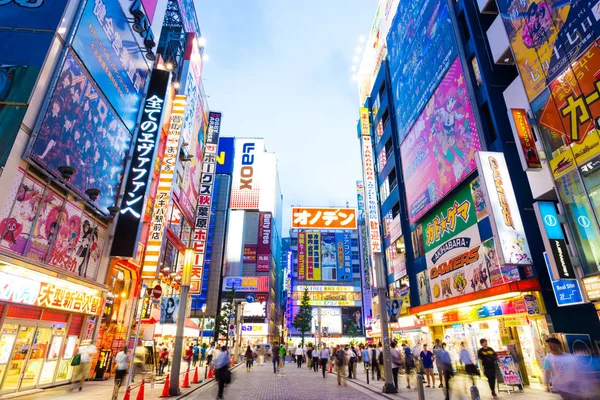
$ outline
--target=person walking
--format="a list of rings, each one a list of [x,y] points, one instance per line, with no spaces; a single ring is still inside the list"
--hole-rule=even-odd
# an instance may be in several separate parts
[[[347,378],[352,380],[353,376],[353,369],[355,361],[356,354],[355,353],[352,349],[351,347],[346,346],[344,350],[345,350],[347,359],[348,359],[348,373]]]
[[[214,362],[215,374],[215,378],[218,383],[218,394],[217,399],[222,400],[223,398],[224,389],[225,385],[231,382],[231,373],[229,369],[230,363],[229,354],[227,346],[222,346],[220,351]]]
[[[405,343],[402,344],[404,355],[404,360],[406,379],[407,384],[406,388],[411,389],[410,381],[410,377],[415,367],[414,356],[410,347]]]
[[[437,355],[438,351],[442,350],[442,346],[440,338],[435,340],[435,345],[433,346],[433,350],[434,358],[439,377],[440,383],[438,387],[443,389],[442,367],[440,363],[439,357],[437,357]]]
[[[378,381],[380,377],[383,380],[385,384],[385,376],[384,367],[385,369],[382,343],[378,343],[377,352],[378,372]]]
[[[578,365],[573,355],[563,352],[560,341],[555,338],[545,339],[550,352],[544,359],[544,380],[546,383],[546,390],[559,395],[565,400],[577,400],[587,398],[581,391],[584,385],[578,374]]]
[[[274,373],[277,373],[279,369],[280,357],[280,349],[278,345],[274,344],[272,347],[272,359],[274,371]]]
[[[115,356],[114,362],[116,366],[115,376],[114,381],[115,386],[121,386],[124,378],[127,372],[127,368],[130,360],[130,357],[128,353],[128,348],[126,344],[119,353]]]
[[[480,341],[481,347],[478,351],[478,357],[481,361],[484,371],[484,375],[487,377],[490,389],[494,398],[498,397],[496,393],[496,363],[498,359],[496,352],[490,347],[488,347],[488,341],[483,337]]]
[[[87,339],[82,341],[77,351],[77,355],[79,355],[79,364],[75,366],[75,370],[71,382],[76,385],[76,382],[79,381],[79,386],[77,390],[82,391],[85,380],[90,377],[90,373],[91,363],[93,355],[97,352],[96,346],[91,343],[91,340]],[[77,387],[75,386],[70,390],[73,390]]]
[[[199,362],[200,367],[202,367],[206,359],[206,344],[202,344],[200,348],[200,364]]]
[[[197,364],[199,360],[200,350],[198,343],[195,343],[193,346],[193,365],[191,366],[195,367]]]
[[[286,349],[284,346],[280,346],[280,350],[279,350],[281,358],[281,368],[284,368],[285,366]]]
[[[459,355],[459,360],[461,364],[465,367],[465,373],[469,376],[471,380],[472,386],[475,386],[475,375],[477,375],[477,368],[474,363],[468,350],[464,342],[460,342],[461,348]],[[468,382],[466,382],[467,387],[466,390],[469,390],[468,386]]]
[[[433,371],[434,355],[427,347],[427,344],[423,344],[421,354],[420,352],[420,357],[423,367],[427,380],[427,384],[426,388],[435,387],[435,376]]]
[[[377,379],[379,382],[380,378],[380,373],[378,365],[377,351],[375,347],[375,345],[371,345],[370,359],[371,361],[372,380],[375,380],[375,372],[377,375]]]
[[[337,381],[339,386],[341,386],[343,380],[344,386],[347,386],[347,376],[346,371],[347,361],[346,350],[342,349],[340,345],[337,345],[336,350],[334,354],[334,357],[337,375]]]
[[[445,393],[445,400],[450,400],[450,380],[454,375],[451,359],[450,355],[446,349],[446,343],[442,343],[441,349],[437,351],[436,360],[440,359],[438,365],[441,365],[440,376],[443,377],[445,388],[444,395]]]
[[[303,350],[300,346],[296,348],[295,355],[297,364],[297,368],[301,368],[302,366]]]
[[[318,372],[319,362],[319,352],[317,348],[317,346],[315,346],[312,351],[313,369],[314,372]]]
[[[190,345],[186,350],[183,360],[187,362],[187,369],[189,372],[191,364],[193,360],[194,352],[194,346],[192,345]]]
[[[210,368],[210,363],[212,362],[213,356],[215,349],[215,344],[213,341],[210,346],[207,350],[206,355],[207,353],[207,363],[209,366]]]
[[[363,362],[363,366],[365,371],[367,370],[370,363],[370,360],[368,346],[361,346],[361,351]]]
[[[391,354],[392,369],[394,385],[398,391],[398,376],[399,370],[402,364],[402,357],[400,353],[397,348],[397,344],[395,340],[391,344],[390,354]],[[407,376],[408,378],[408,373]]]
[[[305,346],[305,356],[306,358],[307,366],[310,370],[312,367],[312,348],[309,346]]]
[[[261,366],[261,368],[264,364],[264,360],[266,352],[264,346],[258,346],[257,352],[258,354],[258,358],[259,366]]]
[[[169,352],[167,347],[165,346],[159,354],[159,375],[164,375],[164,371],[169,362]]]
[[[330,353],[329,349],[324,345],[323,345],[319,353],[319,359],[321,366],[323,374],[323,378],[327,377],[326,376],[327,363],[329,360],[331,354]]]
[[[249,344],[245,353],[246,365],[246,369],[249,373],[252,366],[252,362],[254,357],[254,353],[251,348]]]

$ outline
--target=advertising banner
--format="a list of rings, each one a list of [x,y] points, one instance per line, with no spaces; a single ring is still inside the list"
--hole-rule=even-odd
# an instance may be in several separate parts
[[[178,95],[173,102],[170,119],[169,129],[160,171],[159,176],[157,189],[154,202],[150,226],[150,231],[142,268],[142,278],[153,279],[157,276],[158,263],[160,259],[164,234],[165,236],[165,223],[168,216],[168,207],[171,200],[174,173],[179,151],[181,129],[185,107],[185,96]]]
[[[389,65],[394,93],[395,112],[400,142],[404,139],[458,53],[454,37],[453,27],[446,2],[433,0],[419,0],[410,2],[400,2],[387,38],[387,46],[389,57]],[[468,97],[465,92],[464,97]]]
[[[219,140],[217,155],[216,159],[217,163],[216,168],[216,174],[224,174],[231,175],[233,172],[234,148],[235,138],[231,137],[221,137]]]
[[[356,208],[334,208],[312,207],[292,207],[292,216],[291,229],[298,229],[309,228],[322,230],[329,229],[357,229]]]
[[[243,259],[243,263],[246,264],[255,264],[257,260],[257,246],[255,245],[244,245]]]
[[[477,216],[477,220],[480,221],[488,216],[488,212],[487,207],[485,201],[485,196],[481,187],[481,181],[479,177],[476,177],[470,184],[471,193],[475,210]]]
[[[256,272],[269,272],[271,264],[270,262],[271,258],[272,223],[272,212],[259,213],[258,241],[257,250],[257,263]]]
[[[64,182],[84,198],[88,198],[84,191],[91,188],[99,189],[100,193],[94,204],[108,215],[108,207],[116,204],[121,181],[131,142],[131,135],[117,115],[108,104],[81,63],[72,52],[68,52],[65,62],[59,76],[61,77],[51,96],[49,105],[33,144],[29,157],[57,177],[62,177],[59,167],[68,166],[76,169],[70,179]]]
[[[584,303],[580,282],[576,279],[556,279],[551,267],[548,252],[544,252],[544,258],[552,284],[554,294],[557,304],[560,307]]]
[[[546,248],[549,265],[552,270],[552,275],[560,279],[576,279],[576,277],[567,246],[564,234],[554,202],[544,202],[537,202],[533,204],[545,247]]]
[[[406,187],[411,188],[406,193],[410,224],[415,223],[442,198],[476,169],[475,153],[481,148],[467,89],[459,58],[457,57],[400,147]]]
[[[175,324],[177,321],[178,312],[180,301],[179,296],[167,296],[161,298],[161,303],[160,324]]]
[[[427,304],[431,302],[431,293],[429,280],[428,271],[423,271],[417,274],[418,293],[420,304],[421,305]]]
[[[322,234],[319,232],[306,232],[306,280],[321,280],[322,278],[321,272],[322,268],[321,247],[321,238]],[[338,261],[335,260],[335,255],[337,251],[335,243],[335,235],[332,235],[332,243],[325,245],[325,238],[323,238],[323,263],[325,262],[325,258],[328,257],[328,266],[333,266],[334,270]],[[333,262],[331,262],[332,255],[331,257],[330,250],[333,251]],[[331,246],[333,246],[332,250],[331,250]]]
[[[521,380],[513,359],[512,355],[498,355],[498,365],[503,379],[505,384],[510,385],[522,385]]]
[[[343,330],[342,334],[346,336],[363,336],[363,324],[362,311],[360,307],[342,307],[342,322]]]
[[[301,230],[298,234],[298,280],[305,280],[306,274],[306,232]]]
[[[528,119],[527,112],[523,109],[511,109],[513,119],[518,137],[522,150],[519,154],[521,161],[524,170],[539,170],[542,168],[541,161],[538,154],[533,135]]]
[[[501,251],[498,255],[501,265],[529,265],[533,263],[516,199],[506,162],[503,153],[479,151],[477,155],[477,164],[487,204],[490,210],[490,220],[495,236],[498,240]]]
[[[537,1],[533,0],[497,0],[498,8],[501,14],[528,98],[532,102],[545,87],[547,83],[553,80],[569,66],[570,61],[576,59],[599,35],[599,26],[597,14],[597,0],[566,1],[554,0]]]
[[[362,154],[363,168],[364,186],[366,202],[366,217],[367,223],[368,241],[370,249],[371,269],[371,275],[373,288],[377,285],[377,277],[374,254],[382,252],[380,227],[379,208],[377,197],[377,187],[376,176],[374,166],[374,162],[372,139],[368,136],[362,136]]]
[[[313,306],[312,313],[312,330],[315,331],[316,329],[320,330],[322,337],[328,337],[332,334],[342,334],[342,325],[341,308],[339,307],[320,308],[321,318],[321,326],[318,325],[318,315],[319,309]]]
[[[162,118],[170,75],[169,71],[153,70],[151,77],[140,123],[140,128],[135,142],[131,165],[125,185],[125,190],[118,219],[111,251],[111,256],[130,257],[135,258],[137,254],[137,246],[142,219],[145,210],[149,184],[153,174],[157,145],[161,134]]]
[[[241,329],[241,335],[245,337],[248,336],[267,336],[269,333],[268,328],[268,324],[264,323],[243,323]]]
[[[404,254],[398,252],[395,243],[392,243],[386,250],[386,255],[388,266],[388,276],[391,275],[395,281],[401,278],[406,275],[406,259]]]
[[[369,109],[365,107],[361,107],[360,110],[361,133],[361,135],[368,136],[370,136],[370,124]]]
[[[256,139],[236,138],[235,143],[234,168],[231,191],[230,204],[230,208],[235,209],[253,209],[257,210],[259,206],[259,201],[262,153],[265,152],[264,139]]]
[[[0,38],[2,45],[0,52],[0,130],[0,168],[5,165],[25,114],[32,91],[67,3],[67,0],[47,1],[11,1],[0,1]]]
[[[133,132],[136,122],[143,95],[144,86],[149,73],[149,69],[144,56],[135,39],[134,34],[118,0],[88,0],[86,5],[73,40],[73,48],[110,103],[115,108],[128,129]]]
[[[338,246],[338,281],[345,282],[353,282],[352,257],[352,253],[351,236],[350,232],[344,232],[342,233],[337,233],[336,238]]]
[[[254,276],[242,277],[232,276],[228,276],[223,278],[223,291],[229,291],[233,288],[237,292],[262,292],[267,293],[269,290],[269,276]]]

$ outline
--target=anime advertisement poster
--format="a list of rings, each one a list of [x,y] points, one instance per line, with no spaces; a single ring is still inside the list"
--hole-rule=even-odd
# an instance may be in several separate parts
[[[441,199],[476,169],[475,153],[481,148],[464,76],[458,57],[452,65],[400,147],[406,187],[411,188],[406,195],[410,224],[414,223],[436,204]]]
[[[578,1],[568,0],[498,0],[497,2],[526,92],[530,101],[534,100],[548,84],[555,79],[568,67],[570,62],[575,59],[600,35],[598,20],[600,16],[599,4],[597,0],[582,0]]]
[[[446,1],[428,0],[419,0],[415,1],[401,1],[387,38],[387,45],[389,57],[389,64],[394,91],[395,111],[398,127],[400,142],[405,138],[420,113],[458,53],[448,7]]]
[[[0,167],[4,166],[8,158],[26,111],[32,91],[67,3],[67,0],[45,1],[6,0],[0,2],[0,60],[0,133]]]
[[[84,191],[92,188],[100,190],[100,194],[94,204],[101,210],[108,213],[107,207],[114,205],[118,194],[131,140],[131,135],[117,115],[110,107],[82,65],[72,52],[69,52],[64,65],[59,75],[59,80],[50,99],[50,103],[32,147],[30,158],[58,177],[62,176],[58,167],[67,166],[74,168],[75,172],[65,184],[69,185],[85,199],[88,198]]]
[[[177,318],[180,300],[178,296],[168,296],[166,297],[162,297],[161,302],[160,324],[174,324],[177,322]]]
[[[431,302],[431,294],[428,274],[427,271],[423,271],[417,274],[417,278],[418,292],[420,305],[427,304]]]
[[[473,201],[473,203],[477,217],[477,220],[480,221],[488,216],[486,203],[485,200],[485,196],[481,187],[481,182],[478,176],[470,184],[471,194]]]
[[[47,188],[41,200],[36,222],[30,237],[30,242],[27,250],[26,257],[34,260],[37,262],[47,262],[50,248],[56,236],[61,212],[63,208],[64,198],[61,194],[51,188]]]

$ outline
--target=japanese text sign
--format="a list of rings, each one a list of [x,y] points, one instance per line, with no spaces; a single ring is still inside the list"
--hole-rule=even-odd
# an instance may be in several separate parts
[[[372,283],[374,286],[377,281],[374,254],[381,252],[381,236],[380,229],[379,206],[377,196],[377,185],[374,164],[373,149],[371,137],[367,136],[362,136],[362,153],[364,185],[366,205],[367,228],[369,241],[372,270]]]
[[[350,232],[344,232],[342,233],[336,233],[337,249],[337,259],[338,267],[337,280],[343,282],[353,282],[352,264],[351,251],[352,253],[351,244],[351,236]]]
[[[331,208],[309,207],[292,207],[292,222],[291,227],[297,229],[303,229],[307,228],[314,229],[357,229],[356,214],[356,209],[352,208]]]
[[[305,280],[306,274],[306,232],[300,231],[298,234],[298,280]]]
[[[522,151],[519,153],[522,165],[524,170],[538,170],[542,168],[540,160],[526,112],[524,109],[512,109],[511,111],[515,125],[516,131],[518,136]]]
[[[360,115],[361,131],[361,135],[366,136],[370,136],[370,126],[369,113],[369,109],[367,108],[360,108]]]
[[[322,263],[321,256],[321,232],[306,232],[306,264],[307,262],[306,279],[309,280],[321,280]]]
[[[270,212],[259,213],[258,241],[257,248],[257,263],[256,272],[269,272],[270,268],[271,252],[272,228],[272,213]]]

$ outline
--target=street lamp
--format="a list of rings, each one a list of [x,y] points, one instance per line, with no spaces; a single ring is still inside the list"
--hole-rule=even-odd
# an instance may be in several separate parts
[[[175,396],[180,394],[179,383],[179,377],[181,365],[183,346],[184,327],[186,314],[188,294],[189,294],[194,256],[194,250],[190,248],[186,248],[184,255],[184,260],[181,281],[180,300],[176,328],[176,333],[173,358],[171,372],[171,377],[169,389],[170,396]]]
[[[202,346],[203,342],[204,324],[205,320],[206,304],[207,303],[204,303],[201,308],[202,312],[201,332],[200,341],[200,346]]]

